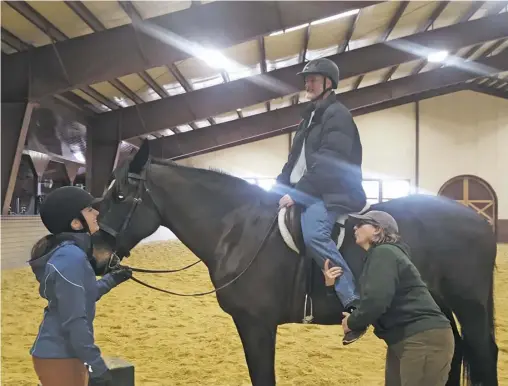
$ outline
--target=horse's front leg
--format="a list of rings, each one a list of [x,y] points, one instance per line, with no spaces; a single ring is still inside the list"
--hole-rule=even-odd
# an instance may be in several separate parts
[[[273,386],[276,384],[275,379],[275,347],[277,326],[269,324],[264,320],[248,315],[245,314],[232,316],[240,336],[242,342],[247,363],[251,380],[253,386]]]

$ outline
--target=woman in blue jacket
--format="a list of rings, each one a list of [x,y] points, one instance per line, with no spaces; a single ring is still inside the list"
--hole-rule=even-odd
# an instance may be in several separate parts
[[[95,315],[95,303],[114,287],[127,280],[133,275],[129,269],[114,270],[108,273],[109,257],[101,257],[97,249],[93,247],[92,236],[99,228],[97,221],[98,211],[91,206],[97,202],[88,192],[76,187],[69,186],[57,189],[48,195],[42,205],[40,214],[42,221],[51,234],[43,238],[34,245],[29,263],[40,285],[39,294],[49,302],[44,310],[44,316],[39,328],[39,332],[30,351],[35,369],[42,386],[107,386],[112,385],[112,377],[94,340],[93,322]],[[100,280],[96,280],[96,275],[104,275]]]

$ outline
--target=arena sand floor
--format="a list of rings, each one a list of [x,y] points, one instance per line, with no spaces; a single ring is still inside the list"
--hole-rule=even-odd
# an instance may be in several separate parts
[[[250,385],[248,374],[240,341],[231,318],[220,309],[213,295],[195,298],[175,297],[156,292],[129,281],[112,291],[98,303],[95,327],[97,341],[106,356],[119,356],[136,365],[136,386],[208,385],[225,386]],[[384,359],[385,345],[370,332],[360,341],[348,347],[341,345],[342,334],[340,326],[288,325],[278,328],[276,366],[278,385],[327,385],[355,385],[370,386],[383,385]],[[2,270],[2,364],[2,385],[18,386],[38,384],[28,351],[36,335],[41,320],[44,301],[38,297],[36,281],[29,268]],[[499,245],[496,278],[496,311],[500,385],[508,385],[508,245]],[[178,242],[167,242],[139,246],[128,260],[129,265],[158,269],[180,267],[195,260],[194,255]],[[200,292],[212,288],[206,268],[200,264],[186,271],[168,276],[149,275],[144,277],[151,283],[178,292]]]

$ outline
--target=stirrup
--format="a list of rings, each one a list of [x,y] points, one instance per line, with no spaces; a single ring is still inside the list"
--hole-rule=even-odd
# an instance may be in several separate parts
[[[313,313],[313,302],[311,297],[307,294],[305,295],[304,310],[304,316],[302,320],[303,325],[304,324],[311,324],[314,318]],[[307,315],[307,302],[308,298],[310,301],[310,313],[311,314]]]

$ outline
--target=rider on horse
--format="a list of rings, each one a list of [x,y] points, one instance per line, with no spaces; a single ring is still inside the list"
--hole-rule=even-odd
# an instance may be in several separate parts
[[[346,311],[352,313],[359,298],[352,272],[331,238],[332,229],[340,215],[360,211],[365,207],[366,197],[362,184],[362,147],[357,127],[348,109],[338,101],[333,90],[337,88],[339,80],[339,68],[332,60],[321,58],[309,62],[300,73],[304,78],[307,95],[311,102],[302,114],[303,119],[296,132],[288,159],[277,179],[279,183],[291,187],[288,193],[282,197],[279,203],[280,207],[289,207],[296,202],[304,207],[301,216],[302,231],[307,254],[313,258],[323,270],[325,260],[329,259],[344,270],[342,276],[336,281],[335,290]],[[362,336],[365,330],[348,332],[344,337],[343,344],[350,344]]]

